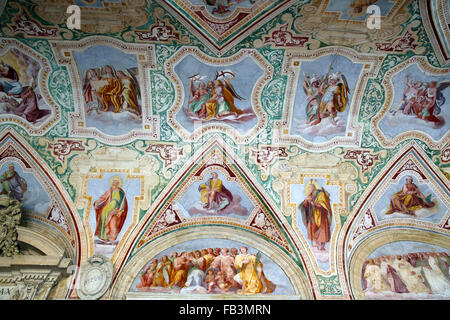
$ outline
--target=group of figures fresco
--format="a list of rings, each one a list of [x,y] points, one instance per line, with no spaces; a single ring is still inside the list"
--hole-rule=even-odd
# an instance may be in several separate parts
[[[322,119],[330,117],[332,124],[336,124],[335,118],[336,118],[338,112],[343,112],[347,106],[350,90],[345,75],[339,72],[333,73],[330,76],[328,71],[324,76],[319,76],[315,74],[311,78],[309,75],[305,75],[305,79],[303,83],[303,89],[307,95],[306,106],[306,115],[307,121],[306,123],[312,126],[320,123]]]
[[[212,57],[202,52],[202,60],[192,54],[168,67],[168,62],[159,69],[147,70],[139,55],[113,46],[95,44],[71,52],[77,75],[71,74],[70,80],[79,81],[81,106],[84,119],[79,126],[94,127],[106,134],[120,136],[142,126],[145,115],[160,115],[162,119],[176,109],[173,116],[184,129],[192,132],[195,121],[219,124],[213,130],[223,132],[223,125],[230,127],[241,136],[255,127],[262,115],[272,121],[284,116],[283,111],[268,110],[272,103],[263,100],[274,83],[280,83],[280,96],[276,98],[284,105],[292,88],[295,99],[289,111],[286,135],[302,137],[316,146],[337,136],[346,137],[352,114],[362,126],[369,124],[358,118],[363,103],[353,98],[370,92],[360,85],[367,68],[357,52],[353,58],[341,51],[320,52],[299,62],[298,82],[288,88],[284,84],[291,75],[268,75],[266,82],[262,64],[250,55],[241,59]],[[206,241],[202,244],[187,245],[175,243],[158,256],[153,257],[137,276],[131,289],[144,293],[207,294],[273,294],[283,286],[273,265],[265,262],[263,252],[243,245],[224,245]],[[450,97],[448,74],[437,76],[437,71],[425,72],[413,61],[384,82],[375,75],[368,76],[372,85],[380,87],[378,92],[391,105],[383,106],[382,98],[376,103],[383,118],[373,126],[391,140],[405,132],[425,132],[436,142],[448,133],[448,105]],[[359,276],[366,299],[386,298],[450,298],[449,252],[445,250],[413,251],[368,255]],[[141,218],[134,197],[140,194],[140,182],[112,173],[86,179],[86,198],[92,198],[88,211],[80,215],[90,224],[94,251],[111,257],[126,231]],[[325,183],[326,178],[306,179],[293,190],[299,237],[316,260],[315,271],[329,271],[333,259],[333,235],[338,235],[334,205],[339,206],[339,186]],[[44,103],[51,94],[50,83],[40,83],[45,63],[17,49],[11,49],[0,57],[0,113],[18,116],[34,125],[39,125],[55,111]],[[214,217],[225,224],[231,221],[244,224],[255,208],[247,190],[243,191],[242,182],[231,178],[216,167],[187,186],[174,204],[189,222],[204,220],[196,217]],[[409,173],[382,184],[383,190],[373,204],[378,221],[399,218],[416,227],[416,219],[435,228],[449,222],[442,219],[448,212],[440,195],[427,179]],[[1,196],[7,196],[24,203],[25,210],[47,215],[51,200],[36,175],[14,162],[3,162],[0,172]],[[326,12],[341,12],[340,19],[361,21],[367,17],[367,8],[374,3],[383,7],[382,16],[393,7],[396,1],[386,0],[327,1]],[[189,0],[191,5],[202,5],[221,22],[240,9],[248,11],[266,0]],[[157,112],[153,99],[161,92],[152,92],[148,102],[144,95],[155,87],[156,74],[168,81],[167,91],[176,91]],[[278,71],[283,62],[283,49],[272,51],[262,48],[254,51]],[[166,50],[168,60],[177,55],[177,48],[158,44],[154,48],[160,63]],[[169,105],[172,100],[177,102],[178,92],[184,92],[178,109]],[[388,161],[394,150],[379,158]],[[345,2],[345,11],[335,10]],[[170,124],[167,130],[179,130]],[[264,222],[264,212],[257,217]],[[393,94],[392,101],[388,99],[388,92]],[[279,66],[276,59],[281,51]],[[148,78],[151,88],[143,80]],[[370,180],[366,188],[373,188]],[[46,90],[45,100],[41,91]],[[399,221],[389,220],[393,225]]]
[[[184,251],[180,253],[175,251],[169,256],[164,254],[160,260],[156,259],[152,260],[149,266],[139,275],[140,281],[135,288],[140,291],[169,292],[208,294],[226,293],[231,294],[271,294],[277,286],[265,276],[260,258],[261,253],[253,254],[249,253],[247,247],[243,246],[239,250],[235,248],[207,248],[195,250],[188,252]]]
[[[32,124],[36,124],[45,117],[51,114],[51,110],[40,108],[42,98],[39,93],[37,85],[38,75],[40,67],[36,62],[16,49],[13,49],[5,55],[0,58],[11,60],[11,64],[8,64],[0,59],[0,112],[7,114],[13,114],[21,117]],[[22,77],[30,78],[28,83],[23,82]],[[28,65],[20,65],[23,63],[28,63]],[[10,65],[14,63],[18,65]]]
[[[443,81],[439,82],[435,81],[428,82],[416,81],[410,79],[408,74],[405,75],[405,85],[406,87],[403,93],[403,98],[397,106],[391,111],[394,116],[397,112],[401,112],[405,115],[411,115],[428,122],[439,124],[443,120],[437,117],[441,112],[441,108],[444,104],[446,100],[442,91],[450,85],[450,81]]]
[[[362,68],[361,64],[352,61],[346,57],[339,55],[326,55],[311,61],[305,61],[301,63],[301,67],[299,71],[299,77],[295,99],[293,103],[291,126],[290,130],[292,135],[298,135],[309,141],[320,142],[325,142],[336,136],[344,136],[346,132],[347,128],[350,111],[353,107],[353,94],[357,87]],[[323,74],[318,74],[317,70],[326,70]]]
[[[138,99],[140,92],[138,82],[136,78],[137,72],[137,68],[122,70],[116,70],[113,66],[107,65],[96,69],[92,68],[86,71],[83,81],[83,95],[87,108],[87,115],[95,111],[96,113],[105,112],[112,112],[116,113],[128,111],[140,118],[142,114]]]
[[[230,82],[235,76],[234,72],[227,71],[223,71],[219,73],[216,70],[216,75],[215,80],[210,80],[206,82],[202,81],[203,77],[197,74],[190,77],[190,98],[188,102],[189,107],[187,110],[188,115],[196,117],[205,121],[208,121],[212,119],[220,119],[228,116],[232,116],[236,119],[245,112],[242,110],[236,107],[234,101],[235,99],[244,100],[236,91]]]
[[[384,255],[374,258],[369,259],[364,263],[362,274],[363,288],[366,298],[450,298],[450,281],[449,270],[450,256],[445,252],[413,252],[411,253],[396,255]]]
[[[86,126],[96,128],[102,132],[114,136],[118,136],[129,133],[132,130],[142,127],[142,113],[143,115],[139,68],[136,55],[127,53],[115,48],[102,45],[88,47],[88,48],[82,51],[74,51],[73,55],[78,72],[77,77],[80,79],[82,91],[78,91],[82,94],[83,102],[83,109],[86,121]]]

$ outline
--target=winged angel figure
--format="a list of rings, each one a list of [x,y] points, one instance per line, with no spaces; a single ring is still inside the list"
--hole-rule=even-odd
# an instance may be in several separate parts
[[[408,75],[405,76],[406,86],[403,94],[403,98],[397,106],[391,111],[393,115],[400,111],[406,115],[413,115],[420,119],[434,123],[439,124],[443,121],[437,117],[441,112],[441,108],[444,104],[446,100],[443,91],[450,86],[450,80],[445,80],[438,83],[437,81],[432,81],[428,83],[424,82],[410,80]]]
[[[332,123],[336,124],[335,119],[338,112],[343,112],[346,108],[350,91],[345,75],[338,72],[334,73],[329,76],[329,70],[322,78],[314,74],[312,78],[309,75],[305,75],[305,79],[303,83],[303,89],[307,97],[306,114],[307,120],[307,124],[314,125],[320,123],[322,119],[330,117]]]
[[[237,119],[246,112],[235,106],[235,99],[240,100],[246,100],[238,94],[231,83],[235,76],[234,72],[227,71],[216,72],[215,79],[206,82],[203,80],[207,77],[196,74],[190,77],[189,76],[190,82],[190,98],[188,102],[188,106],[186,113],[192,118],[196,117],[205,121],[216,119],[231,118]]]

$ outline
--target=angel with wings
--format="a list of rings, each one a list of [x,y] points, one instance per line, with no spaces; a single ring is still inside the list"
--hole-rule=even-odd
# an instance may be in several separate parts
[[[200,118],[205,118],[205,122],[214,119],[220,119],[229,116],[234,116],[237,117],[245,112],[235,106],[235,99],[244,100],[236,91],[230,81],[234,78],[235,74],[230,71],[224,71],[218,72],[216,71],[215,81],[208,81],[208,85],[206,87],[204,82],[200,82],[197,88],[194,84],[195,79],[191,78],[190,90],[191,98],[188,102],[190,111]]]
[[[320,114],[321,118],[330,117],[334,123],[334,119],[337,115],[337,112],[343,112],[347,106],[348,100],[348,96],[350,92],[347,81],[345,76],[339,72],[332,74],[330,77],[326,76],[321,85],[321,92],[323,92],[319,109]]]
[[[450,81],[448,80],[442,81],[438,83],[437,81],[432,81],[428,83],[410,80],[409,79],[408,75],[406,75],[406,88],[402,99],[396,108],[390,111],[394,115],[399,111],[406,115],[410,114],[429,122],[440,123],[441,121],[437,116],[441,111],[441,107],[446,101],[443,92],[446,88],[450,86]]]
[[[313,125],[318,124],[323,118],[330,117],[333,123],[336,123],[334,119],[337,115],[338,112],[343,112],[346,108],[350,91],[347,81],[345,76],[339,72],[330,75],[329,77],[329,72],[322,77],[315,75],[311,79],[309,76],[305,76],[305,80],[303,84],[303,88],[307,97],[307,108],[306,106],[307,123]]]
[[[450,85],[450,81],[444,81],[439,83],[439,84],[435,81],[431,81],[426,87],[422,94],[418,99],[417,103],[413,104],[413,110],[417,117],[426,121],[437,123],[440,123],[441,121],[437,116],[441,111],[440,107],[445,103],[445,98],[442,91]]]

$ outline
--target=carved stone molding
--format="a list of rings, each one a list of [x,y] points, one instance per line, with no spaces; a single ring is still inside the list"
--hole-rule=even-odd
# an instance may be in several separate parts
[[[17,226],[20,224],[22,213],[21,209],[22,205],[18,200],[12,199],[7,196],[1,196],[0,201],[0,256],[10,257],[14,255],[19,254],[18,237]]]

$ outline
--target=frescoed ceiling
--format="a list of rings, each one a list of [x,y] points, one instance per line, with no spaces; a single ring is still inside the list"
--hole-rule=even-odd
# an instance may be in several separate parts
[[[78,269],[100,254],[112,263],[109,286],[96,298],[109,299],[185,299],[194,294],[203,299],[245,298],[250,299],[449,299],[450,200],[450,0],[171,0],[29,0],[0,1],[0,210],[20,201],[22,213],[17,242],[22,255],[37,255],[57,276],[43,278],[25,295],[17,282],[0,281],[0,287],[20,288],[8,298],[31,299],[81,299],[88,295],[76,285],[82,276]],[[79,28],[73,26],[79,17]]]

